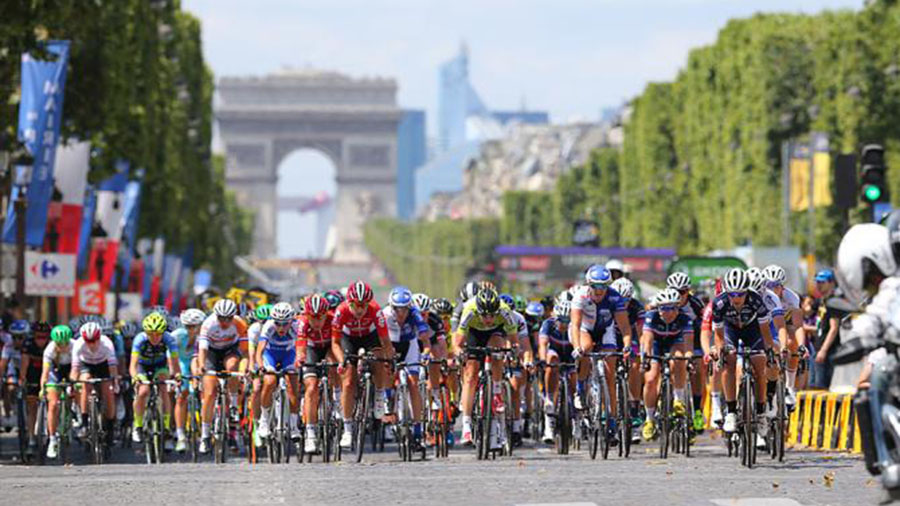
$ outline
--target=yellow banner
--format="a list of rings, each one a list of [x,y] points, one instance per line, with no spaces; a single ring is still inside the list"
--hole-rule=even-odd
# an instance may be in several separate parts
[[[792,211],[802,211],[808,209],[809,205],[809,186],[810,164],[808,159],[800,158],[792,158],[789,165],[790,171],[790,207]]]
[[[832,196],[830,187],[831,167],[831,157],[829,152],[815,152],[813,156],[814,189],[813,202],[815,207],[826,206],[832,205]]]

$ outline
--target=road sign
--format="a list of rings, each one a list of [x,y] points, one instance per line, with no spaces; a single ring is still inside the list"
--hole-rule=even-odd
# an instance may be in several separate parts
[[[120,320],[136,321],[141,320],[143,315],[142,296],[140,293],[132,293],[120,293],[119,300],[119,312],[118,316]],[[105,317],[111,321],[115,318],[115,294],[107,292],[105,298]]]
[[[26,251],[25,256],[25,291],[27,295],[36,296],[73,296],[75,291],[75,255],[69,254],[45,253]]]
[[[674,272],[684,272],[689,275],[692,284],[696,284],[703,280],[712,279],[723,276],[727,271],[733,268],[739,268],[746,269],[746,265],[741,259],[734,257],[716,257],[689,256],[679,258],[670,264],[668,271],[670,274]]]
[[[99,281],[78,281],[76,285],[75,295],[74,312],[78,314],[103,314],[105,309],[105,292],[102,285]]]

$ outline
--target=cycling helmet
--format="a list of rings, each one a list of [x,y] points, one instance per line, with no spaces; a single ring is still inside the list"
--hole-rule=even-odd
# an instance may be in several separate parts
[[[617,259],[611,259],[605,264],[605,268],[610,271],[618,271],[624,274],[625,270],[625,265],[621,260]]]
[[[70,342],[73,337],[73,333],[70,327],[66,325],[58,325],[52,329],[50,334],[51,340],[59,346],[66,346]]]
[[[876,291],[883,278],[895,275],[898,269],[898,263],[891,247],[889,230],[885,227],[877,224],[868,223],[855,225],[849,229],[841,241],[837,255],[837,277],[839,283],[849,301],[857,304]]]
[[[677,289],[671,288],[666,288],[658,293],[656,297],[656,306],[671,305],[676,305],[680,302],[681,296]]]
[[[448,299],[444,298],[438,298],[432,302],[432,310],[439,315],[442,316],[451,314],[453,312],[453,308],[452,304]]]
[[[31,327],[32,333],[37,334],[49,334],[52,330],[49,324],[45,321],[38,321],[33,323]]]
[[[501,306],[501,301],[495,290],[488,289],[486,290],[481,290],[476,297],[476,311],[481,314],[496,314],[499,310]]]
[[[833,269],[822,269],[816,273],[815,278],[815,282],[835,282],[835,275]]]
[[[81,337],[86,342],[94,342],[99,340],[101,336],[101,329],[99,325],[95,322],[87,322],[81,326],[79,333]]]
[[[459,300],[464,302],[476,296],[479,290],[478,284],[474,282],[467,282],[459,292]]]
[[[420,311],[425,312],[430,310],[432,305],[432,301],[430,297],[423,293],[417,293],[413,295],[413,305]]]
[[[746,271],[749,281],[749,288],[754,291],[759,292],[763,286],[764,280],[762,272],[759,268],[755,267],[749,267]]]
[[[483,280],[478,283],[478,286],[479,290],[492,290],[496,291],[496,287],[493,282],[492,282],[488,280]]]
[[[585,274],[585,282],[589,285],[594,285],[598,284],[605,285],[609,285],[612,281],[612,277],[610,271],[605,267],[596,263],[590,267]]]
[[[746,270],[738,268],[731,268],[725,275],[722,281],[724,292],[739,292],[746,291],[750,285],[749,277]]]
[[[287,302],[279,302],[273,306],[270,312],[270,318],[277,323],[282,323],[290,321],[294,318],[295,312],[291,304]]]
[[[127,322],[120,330],[121,335],[125,338],[132,338],[136,336],[140,331],[138,326],[136,322]]]
[[[335,309],[344,299],[340,292],[332,290],[333,291],[326,292],[323,297],[327,302],[330,309]]]
[[[9,333],[13,335],[21,335],[28,334],[30,330],[30,324],[25,320],[14,320],[9,327]]]
[[[326,313],[329,309],[329,304],[326,299],[318,294],[314,294],[306,298],[304,308],[304,312],[310,316],[320,316]]]
[[[145,317],[142,322],[142,327],[145,332],[163,333],[169,327],[164,316],[159,313],[153,312]]]
[[[666,282],[668,288],[673,288],[680,291],[689,289],[691,284],[690,277],[686,273],[680,272],[675,272],[667,277]]]
[[[571,303],[568,301],[559,301],[555,306],[553,312],[554,316],[558,319],[563,319],[568,320],[570,316],[571,307]]]
[[[258,321],[264,322],[270,318],[270,314],[273,306],[270,304],[263,304],[256,308],[253,314]]]
[[[764,268],[762,272],[764,280],[768,282],[780,284],[784,285],[786,278],[786,274],[785,270],[781,267],[775,264],[771,264]]]
[[[626,278],[619,278],[612,283],[611,287],[623,297],[626,298],[632,298],[634,294],[634,286],[632,282]]]
[[[513,296],[507,293],[500,293],[499,296],[500,300],[504,303],[511,308],[514,307],[514,301]]]
[[[219,299],[215,304],[213,310],[215,314],[219,317],[224,318],[230,318],[235,316],[238,309],[236,304],[232,300],[228,299]]]
[[[182,312],[180,316],[180,320],[183,326],[194,326],[202,324],[206,318],[206,314],[202,311],[198,309],[192,308],[186,310]]]
[[[411,291],[406,286],[397,286],[389,293],[389,303],[392,307],[407,308],[413,303],[413,296]]]
[[[527,299],[523,296],[518,294],[514,296],[514,309],[520,313],[524,313],[529,303]]]
[[[372,290],[368,284],[360,280],[358,280],[351,283],[347,288],[347,300],[354,303],[367,304],[372,300],[373,296]]]
[[[535,301],[528,304],[525,310],[525,315],[535,317],[542,317],[544,312],[544,305],[540,302]]]

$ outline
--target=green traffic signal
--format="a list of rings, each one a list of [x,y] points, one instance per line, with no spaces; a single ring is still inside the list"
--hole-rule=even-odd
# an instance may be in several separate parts
[[[881,188],[875,185],[866,185],[864,189],[864,195],[865,199],[869,202],[877,202],[881,198],[882,192]]]

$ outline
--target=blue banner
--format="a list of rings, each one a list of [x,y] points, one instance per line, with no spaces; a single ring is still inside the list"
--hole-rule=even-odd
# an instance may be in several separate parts
[[[36,60],[28,53],[22,54],[21,71],[21,97],[19,109],[18,136],[35,160],[31,169],[31,181],[27,187],[26,242],[29,246],[38,247],[43,245],[48,209],[53,190],[53,171],[61,121],[70,41],[50,41],[45,45],[48,52],[57,56],[55,61]],[[14,212],[14,202],[24,189],[16,184],[12,192],[2,240],[9,243],[16,243],[16,216]],[[17,165],[16,170],[20,176],[30,168]]]
[[[143,256],[145,274],[144,272],[143,295],[143,300],[146,305],[150,303],[153,277],[153,263],[151,254],[148,254]]]
[[[141,185],[141,181],[128,181],[124,190],[124,199],[122,221],[122,237],[119,246],[118,259],[124,278],[127,279],[130,272],[130,265],[133,258],[134,244],[136,240],[137,225],[140,203]],[[111,289],[115,289],[116,277],[114,273]]]
[[[95,189],[89,185],[86,190],[84,200],[82,220],[79,238],[78,249],[77,269],[80,275],[84,274],[89,266],[87,264],[89,259],[91,230],[92,230],[97,199]]]

